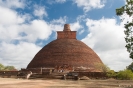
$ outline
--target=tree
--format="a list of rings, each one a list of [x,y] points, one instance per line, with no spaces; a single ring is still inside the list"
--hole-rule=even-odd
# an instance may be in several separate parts
[[[116,74],[114,70],[109,70],[106,75],[107,75],[107,77],[111,78],[115,78],[116,76]]]
[[[0,71],[4,70],[5,67],[3,67],[5,66],[0,63]]]
[[[13,66],[5,66],[0,63],[0,71],[10,71],[15,70],[17,69]]]
[[[130,70],[126,70],[128,69],[121,71],[118,72],[116,76],[118,79],[125,80],[129,80],[133,79],[133,72]]]
[[[4,70],[7,71],[9,71],[16,70],[14,66],[5,66]]]
[[[124,32],[126,36],[125,38],[126,44],[125,48],[126,46],[128,53],[129,51],[129,56],[132,60],[133,58],[133,19],[132,21],[133,17],[133,0],[126,0],[126,4],[123,6],[117,9],[116,10],[116,14],[121,17],[123,18],[121,18],[122,22],[123,20],[127,22],[123,25],[125,25],[125,29]],[[126,18],[128,15],[128,19]]]
[[[110,69],[108,66],[100,63],[98,63],[94,64],[94,66],[95,68],[100,70],[105,73],[109,71]]]
[[[126,68],[132,71],[133,73],[133,62]]]

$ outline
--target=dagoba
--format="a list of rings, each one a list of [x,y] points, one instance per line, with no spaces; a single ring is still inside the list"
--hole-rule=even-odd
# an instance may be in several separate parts
[[[75,68],[83,67],[88,69],[92,69],[94,71],[99,69],[96,68],[96,64],[103,64],[99,57],[91,48],[81,41],[77,40],[76,37],[76,31],[71,31],[69,23],[64,25],[64,30],[62,31],[57,31],[57,39],[51,42],[42,48],[35,56],[29,64],[28,63],[27,69],[34,68],[42,68],[40,67],[47,68],[54,68],[56,66],[69,65],[74,67]]]

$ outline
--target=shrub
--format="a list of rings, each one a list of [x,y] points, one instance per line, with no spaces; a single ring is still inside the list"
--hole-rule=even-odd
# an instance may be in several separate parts
[[[108,78],[115,78],[116,76],[116,74],[114,70],[109,70],[106,75],[107,75]]]
[[[125,80],[129,80],[133,79],[133,72],[130,70],[126,70],[128,69],[121,71],[118,72],[116,76],[118,79]]]

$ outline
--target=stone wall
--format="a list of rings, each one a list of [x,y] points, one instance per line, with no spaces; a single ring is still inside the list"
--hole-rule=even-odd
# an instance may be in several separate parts
[[[10,77],[14,76],[17,77],[17,76],[20,71],[0,71],[0,77]]]

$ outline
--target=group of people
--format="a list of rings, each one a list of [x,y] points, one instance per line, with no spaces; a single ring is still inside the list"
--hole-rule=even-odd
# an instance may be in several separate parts
[[[55,66],[54,70],[55,68],[55,71],[60,72],[72,71],[73,70],[73,66],[72,66],[65,64],[61,66]]]

